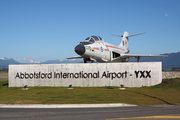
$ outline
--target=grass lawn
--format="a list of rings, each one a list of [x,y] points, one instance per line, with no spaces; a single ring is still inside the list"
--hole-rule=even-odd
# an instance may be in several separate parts
[[[118,87],[72,87],[75,89],[67,89],[67,87],[27,87],[30,89],[26,90],[23,90],[23,88],[17,87],[8,87],[8,79],[0,79],[0,104],[81,104],[102,103],[123,103],[139,105],[147,106],[148,105],[169,104],[179,104],[180,102],[180,79],[170,79],[164,80],[161,84],[154,86],[150,87],[132,88],[127,88],[124,90],[119,90]]]

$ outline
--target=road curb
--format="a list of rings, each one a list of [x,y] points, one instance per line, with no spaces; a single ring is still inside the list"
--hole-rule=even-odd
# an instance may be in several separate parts
[[[0,78],[3,79],[8,79],[8,76],[0,75]]]
[[[99,107],[97,108],[102,107],[127,107],[132,106],[136,106],[138,105],[133,105],[121,103],[113,103],[111,104],[0,104],[0,108],[95,108]]]

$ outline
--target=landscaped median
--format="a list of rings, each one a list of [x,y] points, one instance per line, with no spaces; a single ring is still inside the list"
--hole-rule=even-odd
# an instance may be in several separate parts
[[[8,87],[8,79],[0,79],[0,104],[94,104],[115,103],[122,103],[138,105],[148,105],[169,104],[179,104],[180,102],[180,79],[176,78],[177,79],[168,79],[164,80],[161,84],[154,86],[150,87],[132,88],[126,88],[125,90],[121,90],[116,87],[73,87],[73,89],[69,89],[66,87],[28,87],[27,85],[28,90],[23,90],[23,88],[21,87]]]

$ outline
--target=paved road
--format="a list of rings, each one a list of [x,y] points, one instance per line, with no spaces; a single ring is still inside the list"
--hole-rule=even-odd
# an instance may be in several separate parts
[[[3,78],[7,79],[9,77],[7,76],[0,75],[0,78],[2,78],[5,79]]]
[[[180,118],[180,105],[172,105],[170,106],[163,106],[145,107],[141,106],[125,107],[105,108],[44,108],[46,109],[40,108],[0,108],[0,119],[13,120],[11,119],[22,120],[31,120],[29,119],[37,120],[41,120],[39,119],[46,120],[50,120],[48,119],[55,120],[107,120],[117,120],[116,118],[138,117],[149,116],[156,116],[169,115],[164,117],[172,116],[176,116]],[[163,116],[162,119],[164,119]],[[142,118],[137,118],[140,119]]]

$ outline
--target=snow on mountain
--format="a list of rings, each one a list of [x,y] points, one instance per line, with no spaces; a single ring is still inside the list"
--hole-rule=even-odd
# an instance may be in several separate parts
[[[39,61],[37,61],[32,58],[24,58],[22,59],[18,59],[17,61],[21,63],[28,63],[26,64],[32,63],[30,64],[35,63],[42,63]]]

